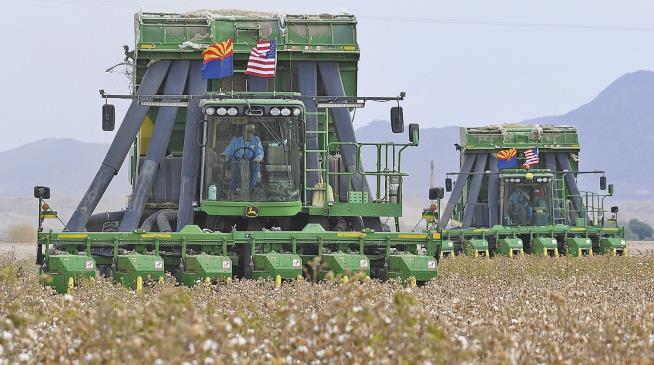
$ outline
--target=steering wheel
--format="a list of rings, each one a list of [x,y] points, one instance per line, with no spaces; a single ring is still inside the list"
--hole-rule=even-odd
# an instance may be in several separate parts
[[[241,159],[246,159],[250,161],[254,160],[254,159],[256,156],[255,151],[253,148],[246,146],[242,146],[238,148],[233,152],[233,156],[236,160],[236,156],[237,154],[240,150],[244,150],[243,155]],[[252,151],[252,158],[248,158],[247,155],[247,151],[248,149],[251,153]]]

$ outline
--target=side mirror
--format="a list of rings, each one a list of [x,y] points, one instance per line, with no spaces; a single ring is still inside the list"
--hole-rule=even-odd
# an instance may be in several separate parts
[[[418,145],[419,141],[419,125],[415,123],[411,123],[413,124],[409,124],[409,140],[412,144],[417,145]]]
[[[102,131],[113,131],[115,127],[115,106],[112,104],[103,104],[102,109]]]
[[[49,199],[50,197],[50,188],[45,186],[35,186],[34,189],[34,198],[41,199]]]
[[[614,185],[612,184],[608,184],[608,194],[611,196],[613,196],[614,192]]]
[[[600,176],[600,181],[599,179],[600,186],[600,190],[606,190],[607,186],[607,180],[605,176]]]
[[[619,206],[612,206],[610,209],[611,213],[618,213],[619,208],[617,207]]]
[[[447,192],[451,192],[452,190],[452,179],[448,177],[448,178],[445,179],[445,189]]]
[[[403,111],[402,107],[398,106],[394,107],[391,107],[391,114],[390,118],[391,122],[391,128],[393,133],[403,133],[404,131]]]
[[[444,195],[444,189],[441,187],[436,187],[434,188],[430,188],[429,191],[429,200],[432,200],[443,199]]]

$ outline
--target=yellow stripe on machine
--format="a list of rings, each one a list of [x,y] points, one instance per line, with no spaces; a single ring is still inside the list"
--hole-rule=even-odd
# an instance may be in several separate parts
[[[432,234],[432,238],[435,239],[441,239],[441,233],[437,232],[435,232]]]
[[[60,239],[74,239],[87,238],[88,234],[84,233],[61,233],[56,236]]]
[[[169,233],[147,233],[140,236],[143,238],[170,238],[173,236]]]
[[[425,238],[428,236],[425,234],[400,234],[399,233],[398,238],[411,239],[420,239]]]
[[[357,238],[362,237],[366,237],[366,235],[365,233],[353,232],[340,232],[335,235],[338,237],[355,237]]]

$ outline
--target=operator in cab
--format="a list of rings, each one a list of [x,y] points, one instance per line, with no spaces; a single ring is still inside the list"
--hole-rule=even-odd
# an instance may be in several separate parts
[[[259,137],[254,135],[255,128],[255,124],[246,124],[243,129],[243,136],[233,138],[220,156],[227,162],[230,167],[230,191],[235,192],[238,190],[241,178],[240,174],[241,170],[240,165],[242,160],[247,160],[249,164],[250,179],[249,180],[249,189],[252,190],[255,188],[260,176],[260,164],[263,160],[264,156],[264,151]]]

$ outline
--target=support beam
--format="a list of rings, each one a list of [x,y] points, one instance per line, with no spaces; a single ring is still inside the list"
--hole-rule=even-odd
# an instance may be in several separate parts
[[[181,181],[178,216],[177,223],[177,231],[179,231],[186,225],[193,223],[193,200],[198,199],[197,194],[198,176],[200,176],[200,158],[201,148],[198,143],[199,123],[202,119],[202,112],[199,106],[199,99],[192,99],[187,107],[181,173]],[[198,95],[206,95],[207,89],[207,82],[201,76],[201,69],[202,65],[201,61],[193,61],[190,66],[190,70],[188,86],[188,94],[195,96]]]
[[[568,172],[564,174],[564,180],[576,214],[574,214],[575,217],[584,218],[588,218],[584,209],[583,203],[580,194],[576,181],[575,177],[568,159],[567,153],[561,152],[557,152],[556,157],[558,165],[560,171],[567,170]],[[569,223],[574,226],[575,222],[573,221]]]
[[[339,67],[337,62],[318,62],[322,84],[325,90],[326,95],[333,96],[346,96],[345,91]],[[343,142],[351,142],[356,143],[356,138],[350,113],[347,108],[332,108],[331,114],[338,141]],[[341,145],[341,153],[346,171],[351,172],[357,171],[356,163],[357,155],[355,145]],[[355,191],[361,191],[368,192],[369,202],[373,198],[365,176],[357,174],[352,176],[352,184]],[[364,215],[363,219],[365,227],[381,231],[382,227],[379,217],[365,217]],[[341,187],[349,188],[346,184],[339,184]],[[344,196],[339,192],[340,197]]]
[[[439,221],[439,228],[446,228],[454,210],[454,209],[461,197],[468,178],[476,158],[476,154],[465,154],[463,162],[454,187],[442,216]]]
[[[489,216],[488,226],[489,228],[499,224],[499,176],[498,161],[496,157],[489,153],[488,157],[488,161],[489,169],[491,173],[488,177],[488,202]]]
[[[149,106],[141,106],[137,100],[133,100],[116,134],[103,162],[86,192],[66,226],[65,231],[83,231],[89,219],[113,178],[118,172],[133,143],[145,117],[149,110]],[[169,69],[171,61],[163,60],[154,63],[149,66],[136,92],[137,95],[153,95],[157,93]]]
[[[472,222],[480,191],[486,165],[488,154],[478,154],[475,165],[470,189],[466,201],[462,223],[462,228],[469,228]]]
[[[155,125],[145,158],[141,166],[134,189],[123,220],[119,228],[120,232],[133,231],[138,227],[146,202],[151,191],[154,178],[161,160],[164,156],[168,145],[179,107],[159,107],[155,123]],[[164,90],[164,94],[169,95],[181,95],[184,90],[189,71],[190,61],[186,60],[175,60],[172,65],[166,79]]]

